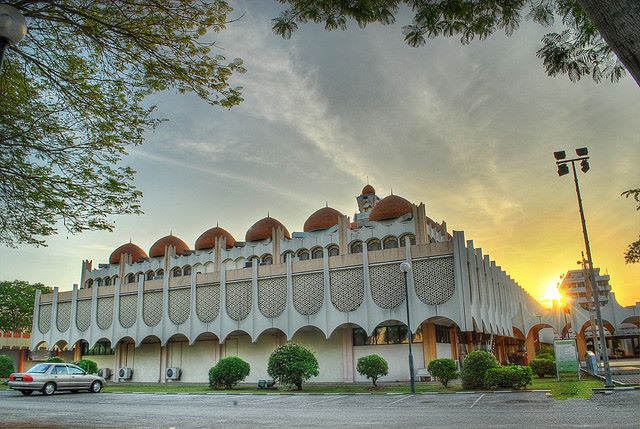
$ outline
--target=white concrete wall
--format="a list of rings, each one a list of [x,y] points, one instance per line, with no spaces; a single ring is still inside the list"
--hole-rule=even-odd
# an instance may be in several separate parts
[[[251,343],[249,335],[244,335],[229,337],[221,349],[221,358],[232,356],[238,356],[250,364],[250,375],[243,381],[248,382],[256,382],[261,379],[266,379],[270,378],[267,373],[267,366],[269,357],[273,351],[277,348],[277,338],[275,334],[265,333],[259,337],[257,343]]]
[[[436,343],[436,351],[437,357],[438,359],[443,358],[447,358],[451,359],[452,357],[451,348],[451,344],[449,343]]]
[[[197,341],[190,347],[187,342],[182,341],[178,342],[169,342],[167,345],[167,367],[178,367],[182,369],[181,382],[187,382],[208,383],[208,370],[216,364],[218,340],[203,340]]]
[[[155,343],[150,343],[142,344],[138,347],[134,349],[133,344],[129,343],[126,352],[123,352],[123,357],[120,366],[133,368],[133,376],[131,381],[136,382],[158,382],[160,375],[160,342]]]
[[[338,330],[327,341],[324,335],[318,329],[312,329],[306,330],[304,328],[293,337],[292,341],[301,345],[313,351],[319,364],[319,376],[310,378],[309,382],[343,382],[343,374],[342,331]]]
[[[87,355],[81,358],[86,359],[96,362],[98,369],[103,368],[110,368],[113,374],[114,368],[114,355]],[[107,381],[111,381],[108,378]]]
[[[410,379],[408,365],[408,344],[397,344],[393,345],[357,346],[353,346],[354,366],[355,380],[358,382],[365,382],[369,380],[357,372],[357,362],[359,358],[367,355],[376,354],[382,357],[387,361],[389,369],[388,375],[380,378],[379,381],[384,382],[405,381]],[[416,369],[423,367],[422,362],[424,362],[422,344],[414,344],[412,348],[413,353],[414,365]]]

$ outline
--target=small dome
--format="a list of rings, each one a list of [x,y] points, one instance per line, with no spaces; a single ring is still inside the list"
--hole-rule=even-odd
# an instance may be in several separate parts
[[[370,184],[367,184],[362,190],[362,195],[366,196],[367,195],[375,194],[376,191],[375,190]]]
[[[412,212],[412,205],[408,200],[396,195],[389,195],[376,203],[375,207],[370,211],[369,220],[374,221],[379,221],[396,218]]]
[[[308,218],[304,224],[303,228],[304,232],[310,232],[319,230],[323,230],[334,226],[338,224],[338,220],[342,213],[330,207],[323,207],[315,212]]]
[[[149,252],[149,256],[153,258],[165,256],[165,250],[166,246],[174,246],[176,250],[176,255],[181,255],[186,251],[190,250],[188,246],[184,241],[177,237],[171,234],[156,241],[151,247]]]
[[[121,254],[128,254],[132,256],[132,262],[135,263],[147,258],[148,257],[146,253],[142,248],[135,244],[130,242],[120,246],[113,251],[109,258],[109,264],[120,264]]]
[[[280,228],[283,230],[284,236],[288,239],[292,238],[289,232],[285,226],[277,220],[268,216],[267,216],[254,224],[247,232],[245,237],[245,241],[249,242],[254,241],[258,241],[273,237],[272,236],[272,228]]]
[[[211,249],[215,248],[216,239],[219,237],[223,237],[226,238],[226,248],[228,249],[234,247],[236,241],[230,233],[224,229],[217,226],[202,233],[196,241],[195,246],[195,250],[202,250]]]

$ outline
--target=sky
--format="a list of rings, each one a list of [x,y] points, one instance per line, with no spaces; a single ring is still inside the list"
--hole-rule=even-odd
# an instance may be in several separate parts
[[[620,304],[627,305],[640,301],[640,264],[624,264],[623,251],[640,233],[640,216],[632,201],[619,195],[625,190],[640,187],[640,132],[640,89],[629,76],[614,84],[584,79],[574,84],[564,77],[548,77],[535,53],[548,30],[526,21],[510,38],[501,33],[465,46],[456,38],[429,40],[426,47],[412,48],[404,44],[400,26],[409,23],[410,15],[402,14],[395,25],[325,32],[321,25],[304,25],[287,41],[271,32],[271,18],[277,16],[280,6],[270,1],[235,1],[232,18],[241,17],[221,33],[206,35],[227,58],[243,58],[247,73],[233,77],[233,84],[243,86],[244,103],[230,110],[212,107],[192,95],[162,93],[148,99],[168,121],[147,135],[145,145],[132,149],[124,162],[137,170],[136,185],[143,193],[143,216],[115,216],[115,231],[69,235],[64,232],[48,240],[48,247],[0,248],[0,279],[40,282],[66,290],[79,281],[82,259],[104,264],[115,247],[131,240],[146,249],[171,231],[192,246],[200,234],[218,223],[240,241],[251,224],[270,213],[292,231],[301,231],[307,217],[326,203],[351,217],[357,209],[355,197],[369,180],[382,198],[392,192],[416,203],[425,202],[428,216],[438,222],[445,220],[449,230],[460,230],[536,298],[544,297],[568,269],[577,269],[583,242],[572,176],[557,177],[552,151],[589,147],[591,171],[579,175],[595,266],[610,274],[612,287]]]

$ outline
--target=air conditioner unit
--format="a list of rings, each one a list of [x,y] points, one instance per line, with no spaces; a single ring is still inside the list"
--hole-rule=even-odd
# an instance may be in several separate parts
[[[112,374],[112,370],[109,368],[100,368],[98,371],[98,376],[99,376],[105,379],[110,379]]]
[[[120,368],[118,375],[118,378],[121,380],[129,380],[132,378],[133,370],[132,368]]]
[[[169,367],[168,369],[167,367],[165,374],[165,378],[169,380],[180,380],[181,374],[181,368],[175,367]]]

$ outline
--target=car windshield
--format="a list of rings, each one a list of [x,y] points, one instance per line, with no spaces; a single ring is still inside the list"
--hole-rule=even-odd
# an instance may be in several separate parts
[[[42,374],[46,372],[50,367],[52,365],[48,364],[38,364],[36,365],[27,371],[27,373],[38,373]]]

